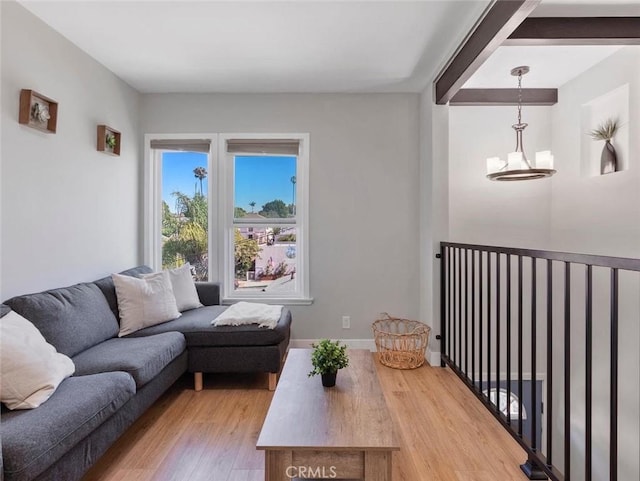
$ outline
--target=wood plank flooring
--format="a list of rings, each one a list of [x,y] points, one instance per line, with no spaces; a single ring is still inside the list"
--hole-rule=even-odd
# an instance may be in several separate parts
[[[135,423],[85,476],[82,481],[264,481],[264,452],[254,448],[273,393],[267,390],[268,380],[266,375],[205,375],[203,392],[195,392],[192,385],[193,376],[186,376],[179,381]],[[393,454],[393,481],[523,481],[527,479],[518,467],[527,459],[525,453],[450,370],[425,366],[416,370],[402,371],[384,367],[376,361],[378,376],[392,416],[401,450]]]

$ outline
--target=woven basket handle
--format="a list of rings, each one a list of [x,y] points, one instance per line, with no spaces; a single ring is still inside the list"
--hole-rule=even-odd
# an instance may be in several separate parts
[[[422,329],[422,326],[418,325],[416,325],[416,327],[408,334],[414,334],[420,329]]]

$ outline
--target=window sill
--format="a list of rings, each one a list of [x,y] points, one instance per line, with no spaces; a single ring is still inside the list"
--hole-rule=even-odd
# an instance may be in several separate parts
[[[228,297],[222,299],[221,304],[224,305],[231,305],[240,301],[282,305],[291,306],[301,306],[312,305],[315,299],[311,298],[280,298],[248,297]]]

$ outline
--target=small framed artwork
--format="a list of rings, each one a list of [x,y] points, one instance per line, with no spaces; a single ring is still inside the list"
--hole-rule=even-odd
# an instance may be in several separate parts
[[[47,97],[32,90],[22,89],[20,97],[19,118],[19,123],[47,133],[56,133],[58,109],[58,103],[52,99]]]
[[[104,153],[116,156],[120,156],[121,146],[121,133],[114,129],[105,125],[97,125],[97,150]]]

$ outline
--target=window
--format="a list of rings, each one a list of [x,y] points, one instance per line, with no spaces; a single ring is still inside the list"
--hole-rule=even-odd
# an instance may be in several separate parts
[[[149,165],[147,183],[152,208],[147,210],[149,214],[148,230],[151,235],[147,237],[146,262],[155,268],[176,268],[189,261],[192,268],[192,274],[196,280],[208,280],[210,276],[210,264],[209,245],[210,233],[209,224],[211,199],[209,195],[211,163],[210,157],[212,139],[200,138],[156,138],[149,141]]]
[[[308,134],[254,134],[248,135],[208,134],[204,135],[146,135],[147,155],[145,166],[145,262],[156,269],[176,267],[189,261],[195,279],[221,282],[224,302],[242,299],[301,304],[310,303],[308,281],[308,244],[307,205]]]
[[[231,299],[280,299],[303,302],[308,301],[307,244],[307,193],[308,135],[227,135],[220,135],[220,156],[225,175],[225,201],[222,208],[224,255],[224,297]]]

